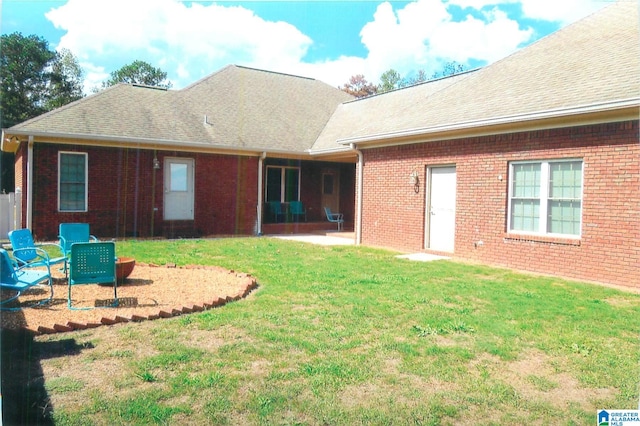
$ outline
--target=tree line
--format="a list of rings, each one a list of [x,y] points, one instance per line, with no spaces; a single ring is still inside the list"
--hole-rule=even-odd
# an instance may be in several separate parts
[[[460,73],[465,71],[465,67],[455,62],[447,62],[440,71],[434,72],[429,78],[424,70],[419,70],[412,76],[402,77],[400,73],[393,69],[386,70],[380,77],[380,82],[378,85],[368,82],[364,75],[358,74],[350,77],[349,81],[338,88],[358,98],[366,97],[387,92],[431,80]]]

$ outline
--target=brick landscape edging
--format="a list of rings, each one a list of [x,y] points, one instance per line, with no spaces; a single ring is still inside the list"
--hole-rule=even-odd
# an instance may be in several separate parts
[[[196,305],[187,305],[175,307],[168,309],[161,309],[149,315],[139,315],[134,313],[129,316],[124,316],[116,314],[112,316],[103,316],[98,323],[90,322],[86,323],[70,321],[65,324],[54,324],[51,326],[39,326],[36,330],[26,327],[23,329],[35,335],[51,334],[96,328],[105,325],[113,325],[121,323],[149,321],[164,318],[169,318],[195,312],[200,312],[225,305],[231,302],[240,300],[248,296],[257,286],[257,282],[255,278],[248,274],[240,273],[236,273],[236,276],[245,280],[236,294],[224,296],[215,296]],[[166,267],[176,267],[171,264]],[[234,271],[229,271],[229,273],[234,273]]]

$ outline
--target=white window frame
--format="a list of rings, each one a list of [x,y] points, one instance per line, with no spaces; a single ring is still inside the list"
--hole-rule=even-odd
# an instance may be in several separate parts
[[[281,166],[269,165],[267,167],[267,171],[266,175],[268,180],[269,172],[268,174],[269,169],[281,169],[280,178],[280,202],[283,203],[291,201],[300,201],[301,185],[301,168],[297,166]],[[297,188],[297,197],[295,200],[291,200],[285,201],[285,197],[286,191],[285,192],[286,180],[286,169],[293,169],[297,170],[298,179]],[[268,200],[270,199],[268,194],[269,182],[266,182],[265,189],[265,199]]]
[[[80,152],[58,151],[58,177],[57,181],[58,191],[58,195],[57,199],[58,203],[58,211],[66,213],[73,212],[88,212],[88,188],[89,184],[88,179],[88,153],[84,152]],[[61,160],[63,155],[73,155],[84,156],[85,159],[84,164],[84,207],[81,209],[62,209],[62,184],[61,180],[62,176],[62,169]]]
[[[509,163],[508,201],[507,212],[507,232],[512,234],[529,235],[575,239],[581,238],[584,207],[584,160],[580,158],[571,158],[569,159],[537,160],[525,161],[515,161]],[[550,172],[551,164],[558,163],[569,163],[572,162],[581,162],[580,212],[579,234],[567,234],[553,233],[548,231],[548,211],[550,198],[549,197]],[[541,164],[540,175],[539,200],[540,202],[539,208],[538,231],[532,231],[516,230],[512,229],[512,208],[513,192],[514,166],[525,164]]]

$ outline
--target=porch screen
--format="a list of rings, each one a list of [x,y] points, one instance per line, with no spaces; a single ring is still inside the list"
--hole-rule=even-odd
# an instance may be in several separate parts
[[[59,211],[87,211],[87,153],[67,153],[59,152]]]
[[[267,166],[267,177],[266,188],[267,192],[266,197],[266,201],[277,201],[282,202],[299,201],[300,173],[300,169],[296,167],[285,167]]]

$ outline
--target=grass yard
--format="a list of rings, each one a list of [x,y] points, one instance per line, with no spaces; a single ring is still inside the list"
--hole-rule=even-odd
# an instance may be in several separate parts
[[[596,409],[638,409],[640,296],[603,287],[517,273],[511,271],[446,261],[425,263],[396,259],[394,252],[353,246],[326,247],[266,238],[118,242],[117,249],[120,256],[133,256],[141,262],[216,265],[254,275],[261,286],[246,299],[207,312],[166,319],[34,338],[30,351],[44,380],[33,380],[30,400],[59,425],[166,424],[400,425],[481,424],[596,424]]]

